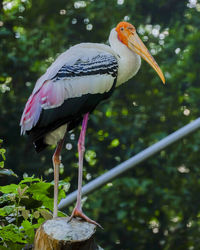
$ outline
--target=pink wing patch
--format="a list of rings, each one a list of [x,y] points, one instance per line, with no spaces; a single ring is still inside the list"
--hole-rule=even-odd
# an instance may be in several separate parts
[[[59,106],[64,102],[65,98],[65,93],[66,91],[63,84],[60,82],[55,82],[48,80],[43,83],[43,84],[39,90],[30,96],[27,102],[20,122],[21,130],[21,134],[25,134],[25,132],[31,130],[37,123],[40,117],[40,116],[42,109],[49,109],[54,108]]]

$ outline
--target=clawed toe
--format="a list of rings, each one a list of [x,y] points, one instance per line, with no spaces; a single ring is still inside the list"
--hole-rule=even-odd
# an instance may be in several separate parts
[[[103,228],[100,224],[93,220],[92,220],[82,212],[82,210],[75,207],[68,221],[69,223],[72,219],[73,218],[77,217],[81,218],[89,223],[93,224],[101,228],[102,230]]]

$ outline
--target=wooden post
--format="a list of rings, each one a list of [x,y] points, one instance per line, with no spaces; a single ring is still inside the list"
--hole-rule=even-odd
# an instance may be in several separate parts
[[[92,250],[99,250],[103,248],[98,247],[94,239],[94,235],[96,230],[96,226],[94,225],[78,219],[73,219],[68,223],[68,217],[59,217],[54,219],[46,221],[37,229],[34,242],[34,250]]]

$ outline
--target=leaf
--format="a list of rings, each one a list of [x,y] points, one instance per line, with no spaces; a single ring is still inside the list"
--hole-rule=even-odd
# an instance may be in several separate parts
[[[8,248],[4,246],[0,246],[0,250],[7,250]]]
[[[4,161],[1,161],[0,164],[0,168],[4,168]],[[3,170],[2,172],[0,170],[0,173],[1,175],[3,171],[4,174]]]
[[[33,228],[36,229],[40,227],[40,225],[46,221],[43,217],[39,217],[41,218],[38,218],[37,222],[39,223],[33,224]]]
[[[20,185],[17,190],[18,190],[19,197],[20,199],[24,198],[28,198],[28,196],[24,196],[24,194],[28,188],[28,186],[26,186],[22,189],[21,189]]]
[[[4,169],[0,170],[0,175],[2,175],[13,176],[18,177],[12,170],[8,169]],[[0,162],[0,168],[3,168],[4,166],[4,162]]]
[[[0,216],[5,216],[9,215],[14,212],[15,212],[16,207],[14,206],[16,205],[13,205],[9,206],[5,206],[1,208],[0,209]]]
[[[61,199],[66,197],[66,194],[64,190],[60,188],[59,187],[58,199],[59,203]]]
[[[47,210],[45,209],[39,209],[40,214],[42,215],[45,220],[48,220],[53,218],[52,214]]]
[[[53,208],[53,184],[44,182],[39,182],[31,184],[27,192],[32,194],[32,196],[31,198],[38,201],[41,201],[43,206],[50,209],[51,211]],[[61,187],[59,187],[58,200],[59,201],[63,198],[67,197],[64,191]]]
[[[29,217],[30,211],[25,209],[23,211],[22,209],[22,213],[21,211],[23,218],[27,220]]]
[[[42,181],[38,178],[33,178],[33,176],[31,177],[25,177],[22,181],[21,180],[19,184],[30,183],[34,182],[38,182]]]
[[[22,232],[24,230],[27,236],[29,237],[31,243],[33,241],[34,237],[34,228],[32,224],[27,220],[24,220],[21,225],[23,229],[21,229]]]
[[[40,216],[40,212],[39,211],[35,211],[33,214],[34,218],[38,219]]]
[[[18,185],[14,184],[9,184],[11,185],[1,186],[0,187],[0,192],[5,193],[11,193],[18,194],[17,188],[18,190]]]
[[[22,196],[21,187],[19,185],[17,189],[19,196],[20,198]]]
[[[21,243],[27,243],[27,240],[24,239],[24,234],[20,232],[19,231],[17,226],[13,224],[10,224],[1,228],[0,229],[0,236],[3,240],[3,241],[7,242],[5,241],[11,242],[9,241],[16,243],[16,242]]]
[[[58,217],[67,217],[68,215],[67,214],[63,212],[58,210]]]
[[[13,202],[11,201],[15,201],[15,199],[16,195],[14,194],[9,194],[11,193],[7,194],[3,194],[0,198],[0,204],[4,204],[5,202],[7,204]]]
[[[120,220],[124,219],[126,217],[127,213],[125,210],[119,210],[117,213],[117,218]]]
[[[0,153],[4,161],[6,160],[5,154],[6,152],[6,150],[2,148],[1,150],[0,148]]]
[[[50,188],[54,186],[51,183],[39,182],[30,185],[29,192],[33,194],[32,198],[39,201],[42,201],[43,205],[47,208],[52,209],[53,207],[53,191],[51,194],[50,189]]]

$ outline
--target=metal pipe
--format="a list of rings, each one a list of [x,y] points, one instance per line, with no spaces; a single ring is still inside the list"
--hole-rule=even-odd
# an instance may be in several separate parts
[[[197,118],[197,119],[188,124],[156,143],[142,151],[141,152],[122,163],[100,176],[83,186],[82,190],[82,194],[85,195],[93,191],[103,185],[109,182],[121,174],[137,165],[158,152],[177,141],[188,135],[193,132],[199,128],[200,128],[200,118]],[[70,194],[64,199],[62,199],[59,205],[59,209],[61,209],[67,206],[76,200],[77,191],[75,191]]]

